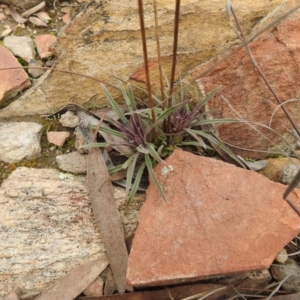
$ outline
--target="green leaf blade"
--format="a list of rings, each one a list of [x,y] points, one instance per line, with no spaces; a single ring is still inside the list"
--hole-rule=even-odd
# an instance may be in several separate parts
[[[161,185],[156,177],[152,168],[152,163],[150,158],[148,154],[145,154],[145,160],[146,166],[150,176],[152,179],[156,187],[160,193],[163,198],[165,202],[166,204],[167,202],[166,197]]]

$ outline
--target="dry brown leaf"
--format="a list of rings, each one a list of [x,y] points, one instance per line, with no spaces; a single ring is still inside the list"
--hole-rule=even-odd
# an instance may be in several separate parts
[[[110,175],[110,179],[113,181],[115,181],[123,179],[127,176],[127,169],[123,169],[123,170],[118,171]]]
[[[128,256],[125,243],[123,227],[113,194],[112,186],[107,168],[101,150],[94,147],[90,149],[87,162],[87,187],[95,218],[101,232],[102,238],[113,275],[119,292],[121,293],[125,292],[126,284],[126,275],[128,260]]]
[[[48,23],[51,19],[51,18],[46,12],[42,11],[37,13],[36,12],[36,16],[40,19],[46,23]]]
[[[11,17],[18,23],[24,23],[28,20],[24,18],[16,11],[17,10],[13,7],[11,7],[9,8]]]
[[[102,258],[85,263],[74,269],[64,277],[55,285],[45,292],[40,295],[34,300],[72,300],[76,297],[90,285],[107,266],[108,264],[106,260]]]
[[[47,27],[47,24],[40,19],[36,17],[29,17],[28,20],[33,24],[40,27]]]
[[[22,13],[22,16],[26,18],[32,14],[36,13],[37,12],[43,8],[44,8],[46,4],[44,0],[43,2],[42,2],[26,11]]]
[[[112,273],[111,268],[109,268],[108,273],[107,273],[105,282],[103,294],[106,295],[112,295],[116,289],[115,281],[114,281]]]
[[[132,155],[133,153],[130,147],[124,145],[120,145],[117,143],[121,143],[125,141],[121,137],[115,136],[114,135],[103,132],[101,130],[99,131],[105,140],[108,144],[112,144],[112,147],[116,150],[121,154],[127,156]],[[82,119],[87,121],[90,125],[96,127],[98,126],[99,120],[91,114],[90,113],[86,113],[86,111],[79,108],[76,112],[78,116]],[[104,123],[100,125],[104,128],[110,128],[109,126]]]
[[[115,110],[109,107],[102,107],[104,108],[94,109],[90,110],[91,113],[100,118],[101,118],[102,113],[103,114],[111,119],[115,120],[115,121],[119,120],[119,117]],[[122,113],[125,113],[125,110],[127,106],[126,104],[122,104],[124,105],[120,105],[119,108]]]
[[[233,288],[215,284],[195,284],[191,285],[187,285],[172,287],[163,288],[159,290],[128,293],[120,295],[118,294],[106,296],[96,297],[79,297],[75,300],[172,300],[181,300],[188,297],[198,294],[203,293],[203,296],[218,289],[220,289],[216,293],[206,297],[205,300],[212,300],[229,299],[229,296],[232,295],[232,289]],[[202,298],[200,296],[194,299]],[[224,289],[221,288],[224,287]]]

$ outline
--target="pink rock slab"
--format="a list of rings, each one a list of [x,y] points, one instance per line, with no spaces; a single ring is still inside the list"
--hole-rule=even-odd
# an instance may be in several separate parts
[[[53,55],[53,52],[49,49],[56,43],[57,39],[54,35],[49,34],[45,34],[43,35],[37,35],[35,39],[35,43],[40,57],[42,58],[46,58]]]
[[[134,238],[129,260],[127,275],[127,280],[130,285],[137,286],[163,285],[191,281],[216,275],[229,274],[268,268],[279,251],[291,240],[296,236],[300,228],[300,218],[281,197],[287,186],[272,182],[262,175],[210,158],[201,157],[177,149],[166,161],[165,166],[162,162],[155,167],[155,174],[161,183],[167,199],[166,204],[152,181],[147,191],[147,198],[139,214],[139,224]],[[300,206],[300,190],[295,190],[293,200],[296,206]]]
[[[224,56],[211,61],[197,70],[199,81],[207,94],[218,86],[222,86],[222,91],[208,102],[208,110],[218,109],[221,114],[219,118],[240,118],[223,98],[224,96],[231,105],[245,120],[271,126],[275,133],[260,126],[256,128],[265,135],[262,135],[245,123],[221,124],[218,128],[218,135],[223,141],[235,146],[233,148],[234,152],[244,157],[255,158],[264,158],[268,156],[270,149],[275,147],[270,141],[276,144],[283,144],[281,137],[287,134],[286,128],[291,128],[290,122],[281,109],[276,110],[278,104],[264,82],[255,70],[245,50],[241,49],[228,57]],[[254,58],[282,102],[291,99],[298,98],[300,90],[299,68],[300,56],[300,13],[290,15],[290,16],[249,44]],[[297,125],[300,121],[299,101],[291,101],[284,105],[293,120]],[[204,76],[199,76],[203,71],[213,67],[217,60],[225,59]],[[290,145],[284,144],[283,149]],[[278,147],[272,150],[278,152]],[[262,150],[260,152],[254,150]]]
[[[68,139],[70,135],[70,133],[65,131],[58,132],[54,131],[51,131],[47,132],[47,138],[48,142],[60,147],[63,146],[67,138]]]
[[[12,69],[10,70],[0,70],[0,101],[12,97],[27,87],[31,85],[29,78],[25,71],[22,69]],[[0,45],[0,68],[21,67],[21,65],[18,61],[10,51],[4,47]]]

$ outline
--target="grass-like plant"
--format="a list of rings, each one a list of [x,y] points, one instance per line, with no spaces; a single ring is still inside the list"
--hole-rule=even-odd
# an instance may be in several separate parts
[[[163,109],[160,100],[156,106],[139,108],[131,86],[126,90],[119,79],[118,84],[126,104],[126,113],[122,112],[117,103],[103,84],[102,88],[110,105],[118,115],[119,121],[106,116],[106,119],[111,126],[109,128],[101,126],[99,131],[121,138],[121,141],[116,143],[112,142],[95,143],[89,145],[102,147],[111,146],[127,146],[133,151],[128,154],[125,162],[109,170],[110,174],[127,168],[126,185],[126,191],[128,193],[128,205],[136,193],[140,184],[142,176],[146,170],[167,203],[167,200],[162,187],[155,175],[152,168],[159,162],[163,162],[163,159],[172,153],[174,149],[187,146],[194,147],[195,151],[202,154],[214,148],[209,143],[216,145],[243,166],[240,160],[227,148],[214,137],[211,133],[208,126],[220,123],[236,122],[238,120],[228,119],[215,119],[209,120],[204,117],[203,109],[206,103],[217,93],[218,89],[216,89],[198,103],[195,107],[191,108],[193,102],[183,97],[179,103],[173,103],[171,107]],[[154,123],[152,113],[154,113],[155,119]]]
[[[180,0],[176,1],[174,29],[173,57],[170,83],[164,78],[169,91],[165,92],[162,77],[162,68],[160,64],[159,37],[157,32],[157,43],[161,91],[161,100],[154,96],[151,90],[148,62],[147,48],[143,12],[143,1],[138,0],[145,70],[148,101],[148,105],[143,107],[137,104],[137,100],[130,85],[125,89],[122,82],[118,79],[118,86],[122,94],[127,107],[125,114],[120,110],[118,104],[103,84],[102,88],[110,105],[120,118],[116,120],[106,117],[106,119],[110,124],[109,128],[101,126],[99,131],[111,135],[116,136],[122,140],[117,143],[106,142],[102,143],[96,143],[89,145],[100,147],[122,145],[130,148],[132,152],[127,155],[126,162],[109,170],[111,174],[122,169],[127,169],[126,184],[126,191],[128,195],[128,205],[133,198],[137,191],[144,173],[148,173],[165,201],[167,201],[163,188],[153,172],[153,167],[173,152],[177,148],[192,147],[195,152],[205,155],[212,151],[222,153],[241,166],[245,167],[238,157],[213,135],[212,125],[238,121],[231,119],[207,119],[204,108],[208,101],[215,96],[219,89],[214,90],[206,97],[193,106],[192,99],[188,99],[182,86],[180,100],[176,101],[174,94],[174,83],[176,64],[176,57],[178,38]],[[156,13],[156,4],[154,0],[154,10]],[[155,21],[157,29],[157,19]]]

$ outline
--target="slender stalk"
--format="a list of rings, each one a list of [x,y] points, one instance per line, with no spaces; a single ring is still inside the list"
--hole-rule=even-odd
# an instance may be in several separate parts
[[[178,41],[179,23],[180,11],[180,0],[176,0],[175,16],[174,27],[174,38],[173,45],[172,62],[171,77],[170,82],[170,86],[168,103],[168,107],[169,109],[172,105],[172,93],[173,95],[175,76],[176,66],[177,58],[176,60],[177,55]]]
[[[161,95],[162,107],[163,111],[165,109],[164,94],[164,86],[163,82],[162,65],[161,59],[160,44],[159,36],[158,23],[157,8],[157,4],[156,0],[154,0],[153,3],[154,11],[155,29],[156,36],[157,52],[158,59],[159,73],[160,85]]]
[[[143,6],[143,2],[142,0],[138,0],[138,4],[140,23],[141,32],[143,51],[144,61],[145,71],[147,90],[147,91],[149,99],[149,105],[151,109],[152,121],[154,124],[155,122],[155,118],[154,105],[153,101],[151,88],[149,71],[148,58],[147,50],[146,37],[145,30],[144,17]]]
[[[172,96],[174,89],[175,74],[176,68],[177,57],[178,39],[179,26],[180,8],[180,0],[176,0],[175,14],[174,27],[174,37],[173,44],[172,63],[171,75],[170,84],[169,96],[168,101],[167,108],[170,108],[172,105]],[[167,127],[169,127],[171,121],[169,115],[167,122]]]

